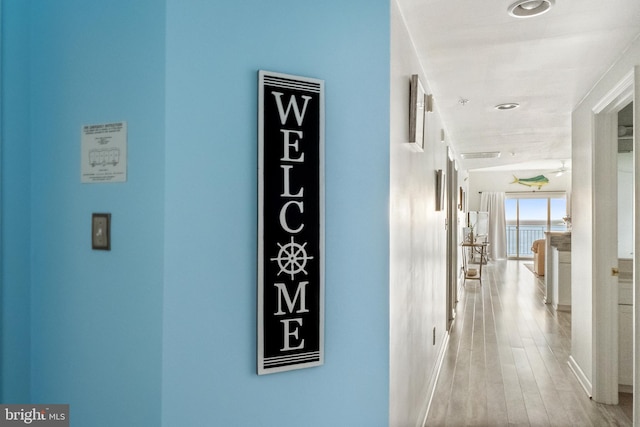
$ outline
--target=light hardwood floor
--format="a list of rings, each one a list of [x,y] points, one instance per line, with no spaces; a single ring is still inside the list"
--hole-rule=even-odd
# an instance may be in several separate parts
[[[481,286],[475,281],[469,281],[459,296],[456,319],[451,330],[450,340],[425,426],[616,426],[631,426],[629,399],[622,399],[627,407],[598,404],[590,400],[573,375],[567,363],[570,350],[571,319],[568,313],[556,312],[543,303],[542,282],[520,261],[497,261],[483,267],[483,282]]]

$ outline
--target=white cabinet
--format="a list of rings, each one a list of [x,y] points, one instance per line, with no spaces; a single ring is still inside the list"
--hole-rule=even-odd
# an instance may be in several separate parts
[[[558,250],[556,247],[552,247],[552,255],[551,260],[553,267],[552,271],[553,291],[553,306],[556,310],[563,311],[571,311],[571,252]]]
[[[571,252],[571,232],[545,232],[545,303],[552,305],[553,308],[561,310],[570,311],[571,305],[571,268],[570,264]]]
[[[619,316],[619,331],[618,372],[618,378],[619,385],[624,386],[620,391],[629,391],[633,384],[633,341],[632,337],[633,327],[633,306],[620,304],[618,312]]]
[[[620,391],[627,392],[631,392],[633,384],[633,284],[632,280],[633,276],[633,260],[629,259],[619,259],[618,262],[619,271],[618,292],[619,303],[618,308],[618,316],[619,320],[618,337],[618,380],[620,387]]]

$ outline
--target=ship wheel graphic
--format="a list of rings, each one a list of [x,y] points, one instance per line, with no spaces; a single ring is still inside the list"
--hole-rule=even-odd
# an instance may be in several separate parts
[[[306,242],[302,245],[295,243],[293,236],[292,235],[290,243],[284,245],[277,243],[280,248],[277,257],[271,259],[271,261],[277,261],[280,269],[278,276],[283,272],[290,275],[293,281],[295,274],[302,272],[308,274],[304,269],[308,260],[313,259],[313,257],[307,255],[305,248],[307,244]]]

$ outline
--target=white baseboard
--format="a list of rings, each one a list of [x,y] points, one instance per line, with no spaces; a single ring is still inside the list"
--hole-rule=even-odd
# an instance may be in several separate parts
[[[633,393],[633,385],[631,385],[619,384],[618,389],[619,392],[622,393]]]
[[[435,368],[429,383],[427,398],[424,408],[422,412],[425,415],[422,417],[422,422],[415,427],[422,427],[426,425],[426,422],[435,392],[437,383],[444,359],[448,345],[449,339],[449,332],[447,331],[441,343],[439,350]]]
[[[570,368],[589,397],[589,398],[593,398],[592,391],[592,385],[580,367],[571,355],[568,362]]]

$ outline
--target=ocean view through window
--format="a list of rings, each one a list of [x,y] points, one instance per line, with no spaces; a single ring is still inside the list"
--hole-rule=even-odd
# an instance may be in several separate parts
[[[507,244],[507,257],[511,259],[524,259],[533,258],[532,243],[536,240],[545,238],[545,231],[566,231],[566,225],[562,219],[567,213],[567,201],[565,193],[547,193],[537,192],[535,193],[518,193],[506,194],[505,201],[505,209]]]

